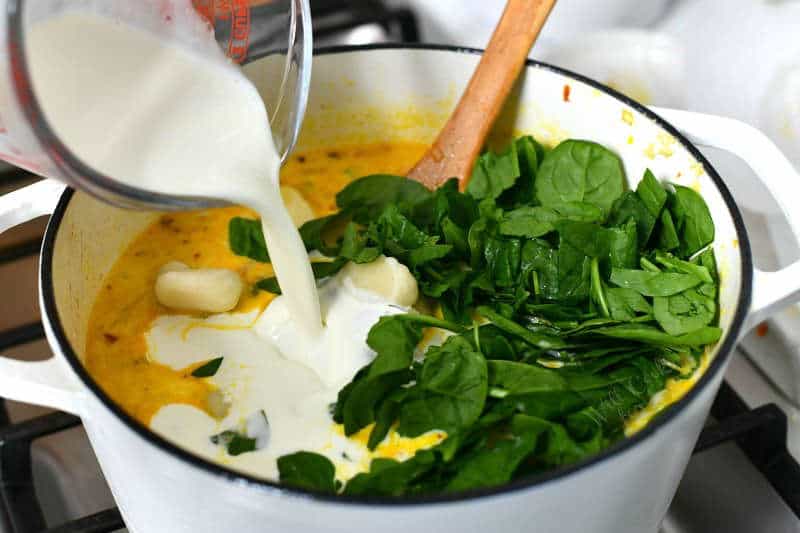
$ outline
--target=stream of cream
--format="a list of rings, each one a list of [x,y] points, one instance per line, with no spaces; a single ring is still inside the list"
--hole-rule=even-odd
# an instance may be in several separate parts
[[[28,60],[34,87],[49,122],[62,141],[84,162],[114,179],[148,191],[222,199],[253,208],[260,214],[271,260],[293,319],[301,324],[305,335],[313,339],[321,335],[321,317],[314,279],[303,243],[281,200],[279,189],[280,159],[272,139],[266,110],[258,91],[237,66],[230,64],[208,34],[211,44],[200,53],[122,22],[87,13],[69,12],[32,25],[27,40]]]

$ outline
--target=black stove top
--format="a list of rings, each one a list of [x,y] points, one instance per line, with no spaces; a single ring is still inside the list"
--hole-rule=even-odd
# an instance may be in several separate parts
[[[376,24],[382,27],[386,33],[386,41],[409,42],[420,42],[420,36],[417,22],[414,12],[409,9],[389,7],[383,0],[311,0],[311,9],[315,42],[325,42],[343,32],[361,26],[372,24]]]

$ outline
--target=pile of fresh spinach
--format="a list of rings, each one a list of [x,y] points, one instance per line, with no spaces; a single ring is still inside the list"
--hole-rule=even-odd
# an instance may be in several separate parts
[[[625,419],[647,404],[669,379],[690,376],[706,346],[719,340],[717,295],[719,282],[713,251],[714,227],[707,205],[695,190],[677,185],[663,186],[648,170],[634,191],[628,190],[621,161],[611,150],[590,141],[566,140],[548,152],[531,137],[521,137],[500,153],[484,152],[464,193],[453,179],[434,192],[402,176],[370,175],[352,182],[337,195],[338,213],[308,222],[300,230],[307,248],[336,258],[317,270],[318,278],[332,275],[347,262],[366,263],[383,254],[397,258],[413,272],[423,296],[439,304],[442,319],[415,313],[385,317],[372,327],[366,342],[377,354],[340,392],[332,414],[348,436],[372,424],[368,447],[375,448],[393,426],[400,435],[414,437],[432,430],[444,430],[448,437],[435,448],[419,451],[406,462],[374,458],[369,472],[359,474],[343,485],[334,481],[334,467],[325,457],[305,451],[283,457],[278,461],[282,481],[309,489],[355,495],[396,496],[466,490],[506,483],[510,479],[571,463],[598,452],[623,436]],[[261,261],[268,256],[256,222],[234,218],[229,229],[232,250]],[[427,327],[439,327],[452,333],[441,346],[430,346],[420,362],[413,355]],[[279,292],[276,280],[261,281],[257,287]]]

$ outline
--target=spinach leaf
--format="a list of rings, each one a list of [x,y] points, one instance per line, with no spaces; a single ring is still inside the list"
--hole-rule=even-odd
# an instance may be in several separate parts
[[[371,329],[367,338],[367,345],[376,351],[376,357],[370,364],[361,369],[351,382],[339,392],[334,413],[334,421],[344,424],[345,434],[350,435],[375,421],[378,408],[383,400],[413,377],[409,369],[413,358],[413,353],[422,336],[422,325],[405,315],[383,316]]]
[[[669,297],[659,297],[654,299],[654,315],[660,326],[671,335],[680,335],[691,332],[702,327],[710,324],[716,316],[716,304],[714,300],[694,288]]]
[[[403,369],[370,376],[356,376],[356,379],[340,391],[337,401],[337,411],[341,405],[341,419],[334,418],[337,422],[341,422],[344,426],[345,434],[349,436],[359,431],[376,420],[381,406],[390,396],[413,378],[413,373],[409,370]]]
[[[414,205],[405,214],[419,227],[429,233],[435,233],[444,217],[449,217],[458,224],[467,227],[478,217],[477,201],[468,195],[459,191],[458,179],[451,178],[432,192],[428,198]]]
[[[335,467],[327,457],[316,453],[302,451],[282,456],[277,459],[280,482],[294,487],[315,491],[331,493],[336,492],[335,475]]]
[[[595,223],[579,222],[567,220],[561,220],[555,225],[560,237],[560,247],[567,243],[575,250],[586,256],[599,258],[607,256],[609,252],[609,237],[605,229]]]
[[[579,222],[593,222],[602,220],[602,213],[599,208],[591,204],[572,202],[554,208],[539,206],[523,206],[505,213],[499,224],[499,232],[504,235],[531,238],[542,236],[556,229],[556,222],[563,220],[569,220]]]
[[[359,231],[355,223],[351,222],[346,226],[343,237],[341,249],[339,252],[340,257],[359,264],[371,262],[378,258],[381,253],[381,248],[373,246],[367,246],[367,238],[365,234]]]
[[[490,360],[488,364],[490,387],[503,390],[506,395],[516,395],[567,390],[567,382],[559,372],[534,365],[510,361]]]
[[[339,392],[333,416],[335,421],[344,425],[345,435],[351,435],[375,421],[383,404],[394,393],[414,378],[410,369],[415,348],[421,339],[423,327],[428,326],[460,331],[460,326],[428,316],[407,314],[382,317],[370,330],[367,337],[367,345],[377,352],[375,359],[359,371],[350,383]]]
[[[677,231],[681,241],[680,252],[682,256],[689,257],[713,241],[714,237],[714,224],[707,206],[702,197],[691,188],[675,185],[674,201],[671,210],[675,219]]]
[[[217,372],[221,365],[224,357],[218,357],[212,359],[208,361],[202,365],[194,369],[191,373],[192,377],[197,377],[204,378],[214,376]]]
[[[254,288],[258,290],[262,290],[274,294],[278,295],[282,294],[277,278],[273,276],[274,277],[265,278],[260,280],[254,284]]]
[[[666,203],[668,196],[667,192],[655,177],[651,171],[647,168],[642,179],[637,186],[636,193],[639,198],[652,216],[654,221],[659,217]]]
[[[507,434],[491,447],[487,446],[460,464],[457,473],[448,483],[445,490],[453,492],[500,485],[509,481],[516,470],[524,459],[534,452],[541,436],[549,429],[549,424],[545,424],[534,418],[522,415],[517,415],[512,418]]]
[[[407,263],[410,268],[414,269],[429,262],[444,258],[452,251],[453,247],[448,244],[427,244],[410,251],[408,255]]]
[[[679,259],[666,252],[658,250],[655,253],[655,260],[671,270],[693,275],[705,283],[714,283],[715,281],[708,269],[705,266]]]
[[[553,249],[544,241],[536,239],[526,241],[523,246],[521,254],[521,270],[525,275],[524,279],[526,286],[530,288],[535,295],[552,300],[558,297],[559,274],[558,269],[558,251]]]
[[[534,184],[535,178],[539,165],[544,157],[544,148],[530,136],[524,136],[517,139],[514,143],[516,147],[520,172],[519,177],[513,186],[505,190],[498,198],[498,202],[505,206],[513,207],[514,206],[531,204],[534,200]]]
[[[569,414],[580,410],[593,400],[594,392],[586,394],[567,390],[509,396],[503,399],[494,406],[493,410],[499,412],[514,412],[548,420],[557,420]]]
[[[437,189],[434,193],[435,208],[430,219],[429,225],[439,223],[446,217],[450,218],[454,222],[462,228],[468,228],[480,215],[478,207],[478,202],[471,196],[465,193],[459,192],[459,184],[457,179],[453,178]],[[420,219],[415,211],[414,221],[416,222]]]
[[[400,462],[391,459],[377,458],[372,460],[369,472],[357,474],[346,484],[343,494],[353,496],[400,496],[405,494],[411,484],[418,478],[434,468],[437,459],[435,453],[430,450],[422,450],[406,461]]]
[[[433,195],[422,183],[399,176],[380,174],[376,174],[363,177],[350,183],[336,195],[336,203],[341,210],[349,212],[355,221],[362,224],[367,224],[376,219],[388,206],[394,206],[400,212],[408,212],[416,205],[425,201]]]
[[[536,198],[541,205],[553,207],[571,202],[583,202],[595,205],[605,213],[609,213],[613,204],[623,191],[625,182],[621,161],[614,153],[597,143],[579,140],[565,140],[546,155],[536,176],[535,187]]]
[[[436,244],[438,238],[427,234],[415,226],[407,217],[402,214],[397,206],[389,205],[381,214],[374,223],[369,226],[368,233],[370,238],[394,255],[401,255],[407,251],[427,245]]]
[[[564,219],[579,222],[602,222],[604,215],[603,211],[594,204],[583,202],[567,202],[552,208]]]
[[[422,326],[428,322],[432,324],[442,324],[431,317],[419,317],[423,320],[418,320],[412,315],[394,315],[381,317],[370,330],[367,337],[367,345],[378,353],[370,366],[368,377],[373,377],[386,373],[410,367],[415,348],[422,338]]]
[[[665,272],[656,272],[641,270],[623,269],[613,268],[611,274],[610,281],[621,287],[634,290],[645,296],[671,296],[698,285],[703,281],[692,274]]]
[[[620,227],[607,228],[606,233],[609,243],[609,257],[611,267],[622,268],[632,268],[636,266],[639,258],[637,244],[637,240],[638,232],[636,223],[632,220],[629,220]]]
[[[487,360],[491,359],[510,360],[516,359],[517,351],[512,342],[508,339],[503,331],[492,324],[486,324],[478,327],[477,342],[476,348],[485,356]]]
[[[237,255],[248,257],[260,262],[270,262],[266,244],[261,225],[260,220],[248,219],[240,217],[235,217],[230,220],[228,228],[229,244],[232,252]]]
[[[658,236],[657,243],[658,248],[669,251],[678,249],[680,245],[680,241],[671,215],[669,211],[665,209],[661,213],[657,235]]]
[[[469,252],[469,247],[467,239],[467,234],[466,230],[454,222],[448,217],[444,217],[441,222],[441,228],[445,243],[451,246],[453,250],[455,250],[458,256],[467,256]]]
[[[600,389],[605,389],[615,385],[627,382],[638,376],[639,372],[634,368],[625,366],[604,374],[565,373],[565,377],[569,385],[569,389],[578,392],[585,392]]]
[[[540,206],[524,206],[506,213],[499,225],[499,232],[504,235],[529,238],[538,237],[547,234],[555,229],[554,223],[562,217],[552,208]]]
[[[564,341],[560,338],[534,332],[527,329],[523,326],[503,316],[487,306],[481,306],[476,309],[477,313],[493,323],[497,328],[526,342],[539,348],[547,349],[560,347],[564,345]]]
[[[218,445],[225,446],[228,454],[234,456],[253,451],[256,449],[256,440],[238,432],[231,430],[227,430],[211,436],[210,440],[213,444]]]
[[[690,346],[694,345],[699,346],[717,343],[723,331],[719,328],[707,326],[696,329],[689,333],[677,336],[673,336],[652,326],[641,324],[622,324],[620,325],[594,329],[589,333],[610,337],[632,340],[649,344],[669,346]]]
[[[368,438],[367,446],[370,450],[374,450],[384,439],[399,415],[400,406],[407,396],[407,389],[396,389],[381,401],[375,413],[375,424]]]
[[[556,298],[566,300],[580,300],[588,297],[591,284],[591,258],[574,246],[568,241],[564,240],[560,244],[557,257],[558,269],[558,277]]]
[[[693,259],[694,264],[698,264],[706,268],[710,275],[713,283],[719,283],[719,278],[714,251],[712,247],[709,247]]]
[[[470,263],[473,269],[479,269],[484,263],[484,252],[488,238],[494,234],[496,224],[495,221],[485,217],[480,217],[469,229],[467,238],[470,252]]]
[[[550,460],[558,462],[560,453],[566,452],[569,456],[580,457],[586,453],[570,439],[570,435],[575,435],[583,439],[590,439],[594,436],[601,438],[600,447],[606,447],[602,442],[604,434],[610,436],[615,441],[623,430],[624,420],[629,416],[646,405],[649,398],[644,382],[640,377],[634,382],[616,386],[604,394],[599,400],[577,412],[569,414],[566,418],[565,427],[557,425],[554,429],[560,434],[559,443],[563,446],[558,450],[553,450]],[[566,459],[562,455],[561,460]]]
[[[517,143],[510,143],[506,150],[498,154],[488,151],[481,155],[476,162],[467,186],[467,192],[474,198],[480,200],[486,198],[496,198],[513,186],[520,175],[520,169],[517,151]]]
[[[634,319],[638,314],[645,315],[651,315],[653,311],[651,306],[641,294],[631,289],[623,288],[607,288],[605,294],[611,317],[616,320],[621,321],[628,322]]]
[[[609,219],[609,224],[613,226],[619,226],[631,220],[635,222],[635,226],[637,231],[639,247],[644,247],[649,239],[656,222],[656,218],[640,198],[636,192],[626,191],[615,204]]]
[[[435,429],[443,430],[449,434],[471,425],[478,419],[483,408],[487,393],[488,375],[486,360],[462,336],[452,336],[440,347],[432,347],[428,349],[421,371],[415,385],[409,389],[407,400],[400,406],[398,431],[400,434],[414,437]]]
[[[339,252],[339,248],[334,237],[337,228],[346,222],[350,218],[347,212],[341,212],[311,220],[306,222],[299,228],[299,232],[306,248],[309,251],[317,250],[324,255],[329,256],[336,256]]]
[[[487,242],[484,253],[488,272],[490,278],[497,287],[508,287],[513,286],[516,282],[519,274],[521,255],[521,242],[517,239],[490,237]]]

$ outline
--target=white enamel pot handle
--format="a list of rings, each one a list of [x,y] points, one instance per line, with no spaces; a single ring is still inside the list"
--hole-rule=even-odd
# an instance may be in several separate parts
[[[674,126],[694,144],[719,148],[736,155],[746,162],[771,193],[789,224],[796,239],[800,240],[800,175],[793,165],[767,136],[755,128],[743,122],[728,118],[686,111],[652,107],[654,111]],[[743,329],[743,333],[786,306],[800,301],[800,260],[776,272],[766,272],[754,269],[751,307]]]
[[[15,360],[0,355],[0,396],[9,399],[51,407],[74,413],[76,412],[76,389],[74,380],[67,373],[62,363],[54,357],[43,361],[32,362]],[[0,233],[34,218],[52,213],[65,187],[63,184],[50,180],[43,180],[0,197]]]

